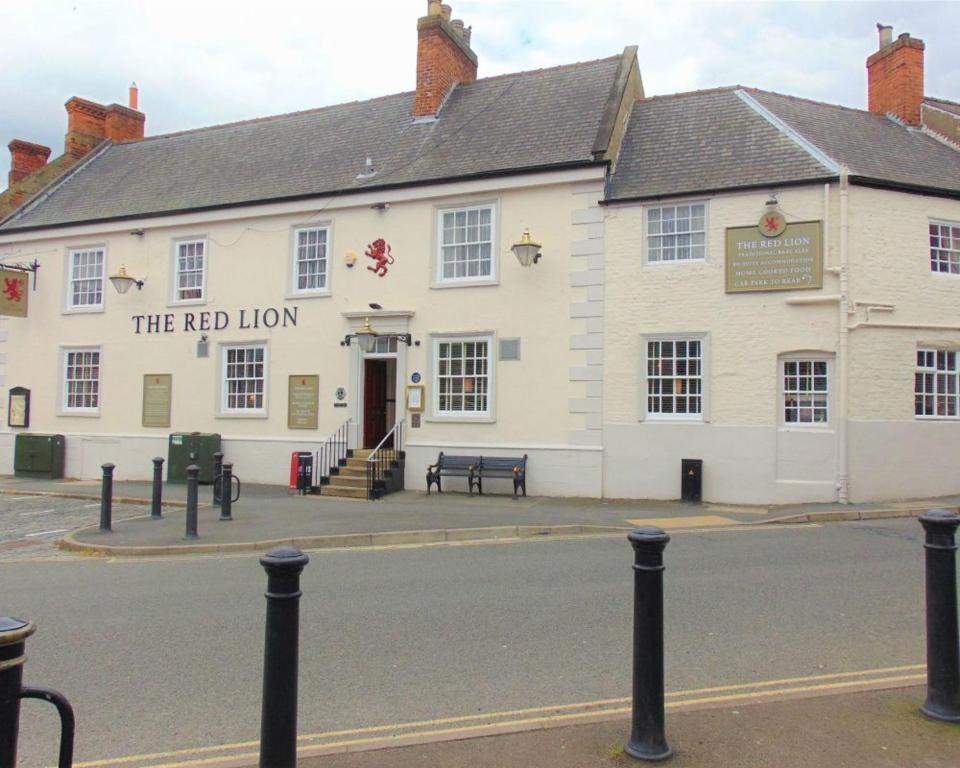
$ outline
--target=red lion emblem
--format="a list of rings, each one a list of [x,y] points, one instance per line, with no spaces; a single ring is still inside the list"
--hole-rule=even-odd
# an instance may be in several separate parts
[[[391,249],[384,239],[380,238],[371,243],[365,252],[366,256],[376,261],[376,266],[368,266],[368,270],[373,272],[381,277],[387,274],[388,265],[395,263],[391,253]]]
[[[21,291],[20,280],[16,278],[4,278],[4,284],[3,293],[10,301],[19,302],[22,300],[22,295]]]
[[[779,227],[779,217],[775,215],[765,216],[765,227],[766,231],[771,232],[775,232]]]

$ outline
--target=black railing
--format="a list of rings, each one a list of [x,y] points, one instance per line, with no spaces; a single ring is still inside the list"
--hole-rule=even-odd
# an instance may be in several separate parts
[[[366,459],[366,485],[368,499],[375,500],[392,491],[403,489],[403,472],[399,465],[404,456],[403,449],[403,420],[397,422]]]
[[[338,472],[341,465],[345,462],[349,455],[350,430],[352,419],[347,419],[328,439],[318,451],[316,466],[317,480],[316,485],[321,486],[330,482],[330,475]]]

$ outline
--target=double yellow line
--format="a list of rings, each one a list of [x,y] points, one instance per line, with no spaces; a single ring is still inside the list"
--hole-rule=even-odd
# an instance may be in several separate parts
[[[467,715],[303,735],[298,737],[298,754],[302,757],[341,752],[366,750],[436,741],[455,740],[484,735],[525,731],[623,717],[630,713],[630,699],[623,697],[601,700],[503,711],[478,715]],[[925,665],[908,665],[858,671],[788,678],[667,693],[667,709],[674,711],[702,708],[736,702],[748,703],[780,698],[792,698],[923,684],[925,677]],[[74,763],[75,768],[196,768],[253,764],[258,758],[258,740]]]

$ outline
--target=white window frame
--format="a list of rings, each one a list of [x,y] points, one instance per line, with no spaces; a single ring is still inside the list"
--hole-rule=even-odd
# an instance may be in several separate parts
[[[288,290],[288,297],[330,296],[331,291],[330,287],[331,279],[332,239],[333,234],[332,227],[328,222],[323,224],[298,225],[291,228],[291,236]],[[299,288],[299,242],[300,234],[311,231],[323,232],[325,237],[324,248],[324,259],[325,263],[323,272],[324,284],[322,288]]]
[[[657,422],[699,423],[709,421],[709,375],[710,369],[709,346],[709,334],[705,332],[686,333],[669,333],[647,334],[641,336],[641,360],[640,377],[642,384],[640,410],[642,420]],[[652,412],[649,407],[650,387],[648,374],[649,346],[650,342],[665,342],[663,341],[682,342],[696,341],[700,343],[700,371],[699,375],[700,385],[700,412],[683,414]]]
[[[60,383],[59,414],[67,416],[99,416],[103,400],[103,355],[102,348],[98,346],[81,346],[77,347],[60,347]],[[88,407],[80,406],[73,406],[69,405],[70,389],[70,381],[67,377],[70,365],[69,360],[71,354],[97,353],[97,379],[77,379],[73,381],[95,381],[97,405]]]
[[[498,261],[499,257],[498,238],[498,207],[495,201],[481,201],[452,206],[443,206],[436,209],[434,280],[434,287],[446,287],[492,285],[498,283]],[[444,215],[483,209],[490,210],[490,275],[482,275],[445,278],[443,273],[444,233]],[[477,240],[478,244],[484,242]]]
[[[201,305],[207,303],[207,278],[209,271],[209,246],[207,237],[189,237],[174,239],[173,244],[171,271],[171,297],[170,304],[179,306],[188,305]],[[179,281],[180,275],[180,251],[182,246],[187,246],[193,244],[202,245],[203,253],[202,252],[203,263],[200,288],[201,294],[199,298],[181,298]]]
[[[928,223],[928,252],[930,260],[930,270],[932,274],[955,277],[960,276],[960,222],[935,219],[930,219]],[[951,248],[936,248],[936,250],[944,252],[948,255],[948,260],[934,259],[934,252],[935,248],[931,241],[934,237],[943,238],[941,230],[935,235],[929,230],[934,227],[947,227],[958,231],[955,238],[951,232],[950,239]],[[946,271],[934,268],[935,264],[947,264],[950,268]],[[940,246],[944,242],[940,240]]]
[[[480,332],[476,333],[449,334],[437,334],[432,337],[430,366],[431,365],[431,415],[434,420],[469,422],[490,422],[494,420],[496,376],[495,337],[492,332]],[[487,396],[486,411],[441,411],[440,406],[440,343],[475,343],[478,342],[487,343]]]
[[[66,311],[70,313],[97,312],[103,312],[105,307],[107,268],[107,249],[105,245],[88,245],[90,246],[73,247],[67,248],[66,279],[66,292],[65,301]],[[73,287],[75,282],[82,280],[96,280],[96,278],[75,278],[74,273],[74,255],[82,253],[92,253],[100,252],[102,256],[102,269],[100,277],[100,299],[99,303],[81,304],[75,304]]]
[[[219,388],[219,416],[235,418],[266,418],[268,414],[270,367],[269,345],[264,341],[249,341],[251,342],[225,343],[220,345]],[[228,406],[229,390],[227,374],[228,370],[228,356],[230,351],[242,349],[247,350],[259,349],[263,350],[262,408],[232,408]],[[255,379],[243,377],[246,382]]]
[[[918,347],[916,352],[914,386],[914,415],[916,420],[954,421],[960,419],[960,350],[931,347]],[[932,396],[934,413],[917,413],[917,396],[926,398]],[[941,397],[952,398],[954,414],[939,414],[937,400]],[[932,376],[933,390],[927,391],[926,384],[929,379],[925,379],[922,389],[917,387],[917,379],[919,375]],[[940,355],[944,355],[945,365],[952,355],[954,370],[940,369]],[[921,355],[926,356],[925,364],[921,365]],[[933,359],[933,367],[927,364],[929,359]],[[952,378],[952,388],[949,382]]]
[[[677,265],[691,263],[703,263],[709,260],[709,234],[710,230],[709,213],[709,200],[701,199],[697,200],[683,200],[646,206],[642,209],[643,221],[642,225],[643,233],[642,251],[644,264],[652,266]],[[703,257],[697,257],[662,259],[664,258],[651,258],[650,238],[655,237],[663,238],[672,235],[676,237],[677,233],[652,233],[650,219],[652,211],[660,211],[662,217],[662,212],[666,209],[671,209],[675,212],[677,208],[694,206],[702,205],[704,209],[703,222],[703,230],[692,230],[678,234],[703,234]]]
[[[792,430],[823,430],[831,428],[833,413],[833,399],[834,359],[832,355],[821,352],[812,351],[785,354],[778,357],[778,421],[781,428]],[[822,392],[814,389],[808,390],[797,390],[797,394],[813,397],[822,395],[825,401],[826,421],[788,421],[786,417],[787,397],[786,384],[787,366],[798,363],[823,363],[825,367],[826,389]]]

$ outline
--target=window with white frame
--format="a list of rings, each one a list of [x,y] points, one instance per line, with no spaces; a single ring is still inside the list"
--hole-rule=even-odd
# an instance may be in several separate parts
[[[68,412],[94,413],[100,408],[100,397],[101,355],[99,349],[73,349],[64,351],[63,411]]]
[[[266,345],[238,345],[223,347],[223,356],[222,410],[226,413],[265,413],[266,373]]]
[[[439,259],[438,268],[439,282],[457,282],[481,280],[488,280],[494,277],[494,255],[493,251],[494,209],[491,205],[439,210]]]
[[[686,203],[677,205],[646,208],[646,227],[647,262],[703,261],[706,257],[706,203]]]
[[[462,338],[440,338],[434,340],[434,383],[436,414],[442,416],[486,416],[490,414],[491,380],[491,359],[492,339],[488,337],[466,337]]]
[[[915,415],[919,417],[934,418],[958,418],[958,406],[958,381],[957,352],[933,349],[918,349],[917,354],[917,366],[915,374]]]
[[[294,292],[318,292],[327,290],[328,270],[328,253],[329,227],[313,227],[294,230],[294,249],[293,288]]]
[[[174,301],[201,301],[204,297],[206,261],[205,254],[206,244],[204,240],[179,241],[176,245],[175,282]]]
[[[941,273],[960,274],[960,223],[942,222],[933,221],[929,224],[931,271]]]
[[[783,380],[783,420],[785,424],[795,425],[812,424],[827,424],[829,416],[828,400],[829,396],[828,361],[823,359],[789,359],[782,362]]]
[[[68,252],[69,268],[68,305],[72,308],[103,308],[104,275],[105,267],[105,248],[85,248],[83,249],[73,249]]]
[[[701,419],[703,410],[703,343],[701,339],[662,338],[647,340],[646,358],[647,370],[647,415],[654,418]]]

